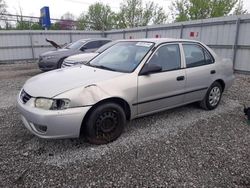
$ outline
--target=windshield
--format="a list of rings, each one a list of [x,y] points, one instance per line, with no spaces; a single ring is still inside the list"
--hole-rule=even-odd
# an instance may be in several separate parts
[[[70,44],[65,47],[65,48],[70,49],[80,49],[78,48],[82,47],[82,45],[87,41],[77,41],[75,42]]]
[[[106,44],[102,46],[98,49],[97,48],[96,53],[101,53],[110,47],[117,43],[117,41],[112,41],[114,42],[109,42]]]
[[[117,42],[119,43],[113,45],[91,61],[90,61],[88,65],[105,69],[122,72],[132,72],[139,64],[145,55],[146,55],[153,45],[153,43],[149,42],[141,42],[127,41],[125,42]]]

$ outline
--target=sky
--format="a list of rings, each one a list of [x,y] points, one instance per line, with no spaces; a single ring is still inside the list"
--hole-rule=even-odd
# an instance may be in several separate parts
[[[119,7],[120,3],[124,0],[5,0],[6,3],[8,7],[8,9],[7,9],[9,13],[14,14],[19,13],[19,7],[21,7],[23,15],[32,16],[40,16],[40,9],[44,6],[49,6],[50,10],[50,17],[53,18],[57,18],[59,19],[64,13],[68,12],[72,13],[75,17],[77,17],[82,13],[87,11],[88,10],[88,6],[96,2],[101,2],[105,4],[107,4],[111,7],[113,11],[119,11]],[[169,12],[169,6],[172,4],[170,3],[174,0],[152,0],[156,3],[163,7],[166,12]],[[244,8],[248,10],[249,13],[250,11],[250,0],[243,0],[244,4]],[[143,0],[143,4],[149,1],[151,0]]]

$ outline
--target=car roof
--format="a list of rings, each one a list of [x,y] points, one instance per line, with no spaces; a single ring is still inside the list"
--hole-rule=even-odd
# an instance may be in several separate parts
[[[193,42],[198,43],[196,42],[200,43],[199,41],[184,39],[168,38],[144,38],[140,39],[128,39],[118,40],[121,41],[135,41],[148,42],[152,42],[156,44],[156,45],[159,44],[167,42]]]
[[[95,41],[104,41],[102,40],[108,41],[112,41],[112,39],[106,38],[88,38],[84,39],[77,40],[80,41],[84,42]]]

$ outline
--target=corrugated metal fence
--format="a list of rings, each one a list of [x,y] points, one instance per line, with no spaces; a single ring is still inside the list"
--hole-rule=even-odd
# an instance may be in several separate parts
[[[0,62],[3,62],[24,59],[22,60],[30,59],[34,59],[38,58],[39,54],[45,51],[52,49],[44,39],[48,38],[56,41],[60,44],[71,42],[81,38],[96,38],[105,36],[109,38],[116,39],[145,38],[166,37],[177,38],[194,39],[205,43],[215,50],[220,57],[231,58],[234,62],[234,66],[235,70],[250,72],[250,15],[244,15],[240,16],[232,16],[209,19],[175,23],[171,24],[152,26],[121,30],[114,30],[102,32],[63,31],[0,31]]]

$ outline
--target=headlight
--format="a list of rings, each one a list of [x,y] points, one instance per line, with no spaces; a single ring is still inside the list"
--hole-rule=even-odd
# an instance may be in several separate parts
[[[48,59],[46,60],[51,59],[55,58],[55,56],[53,55],[49,56],[44,56],[44,59]]]
[[[41,98],[37,98],[35,101],[35,107],[47,110],[61,110],[69,108],[70,102],[70,100],[66,99],[53,99]]]

